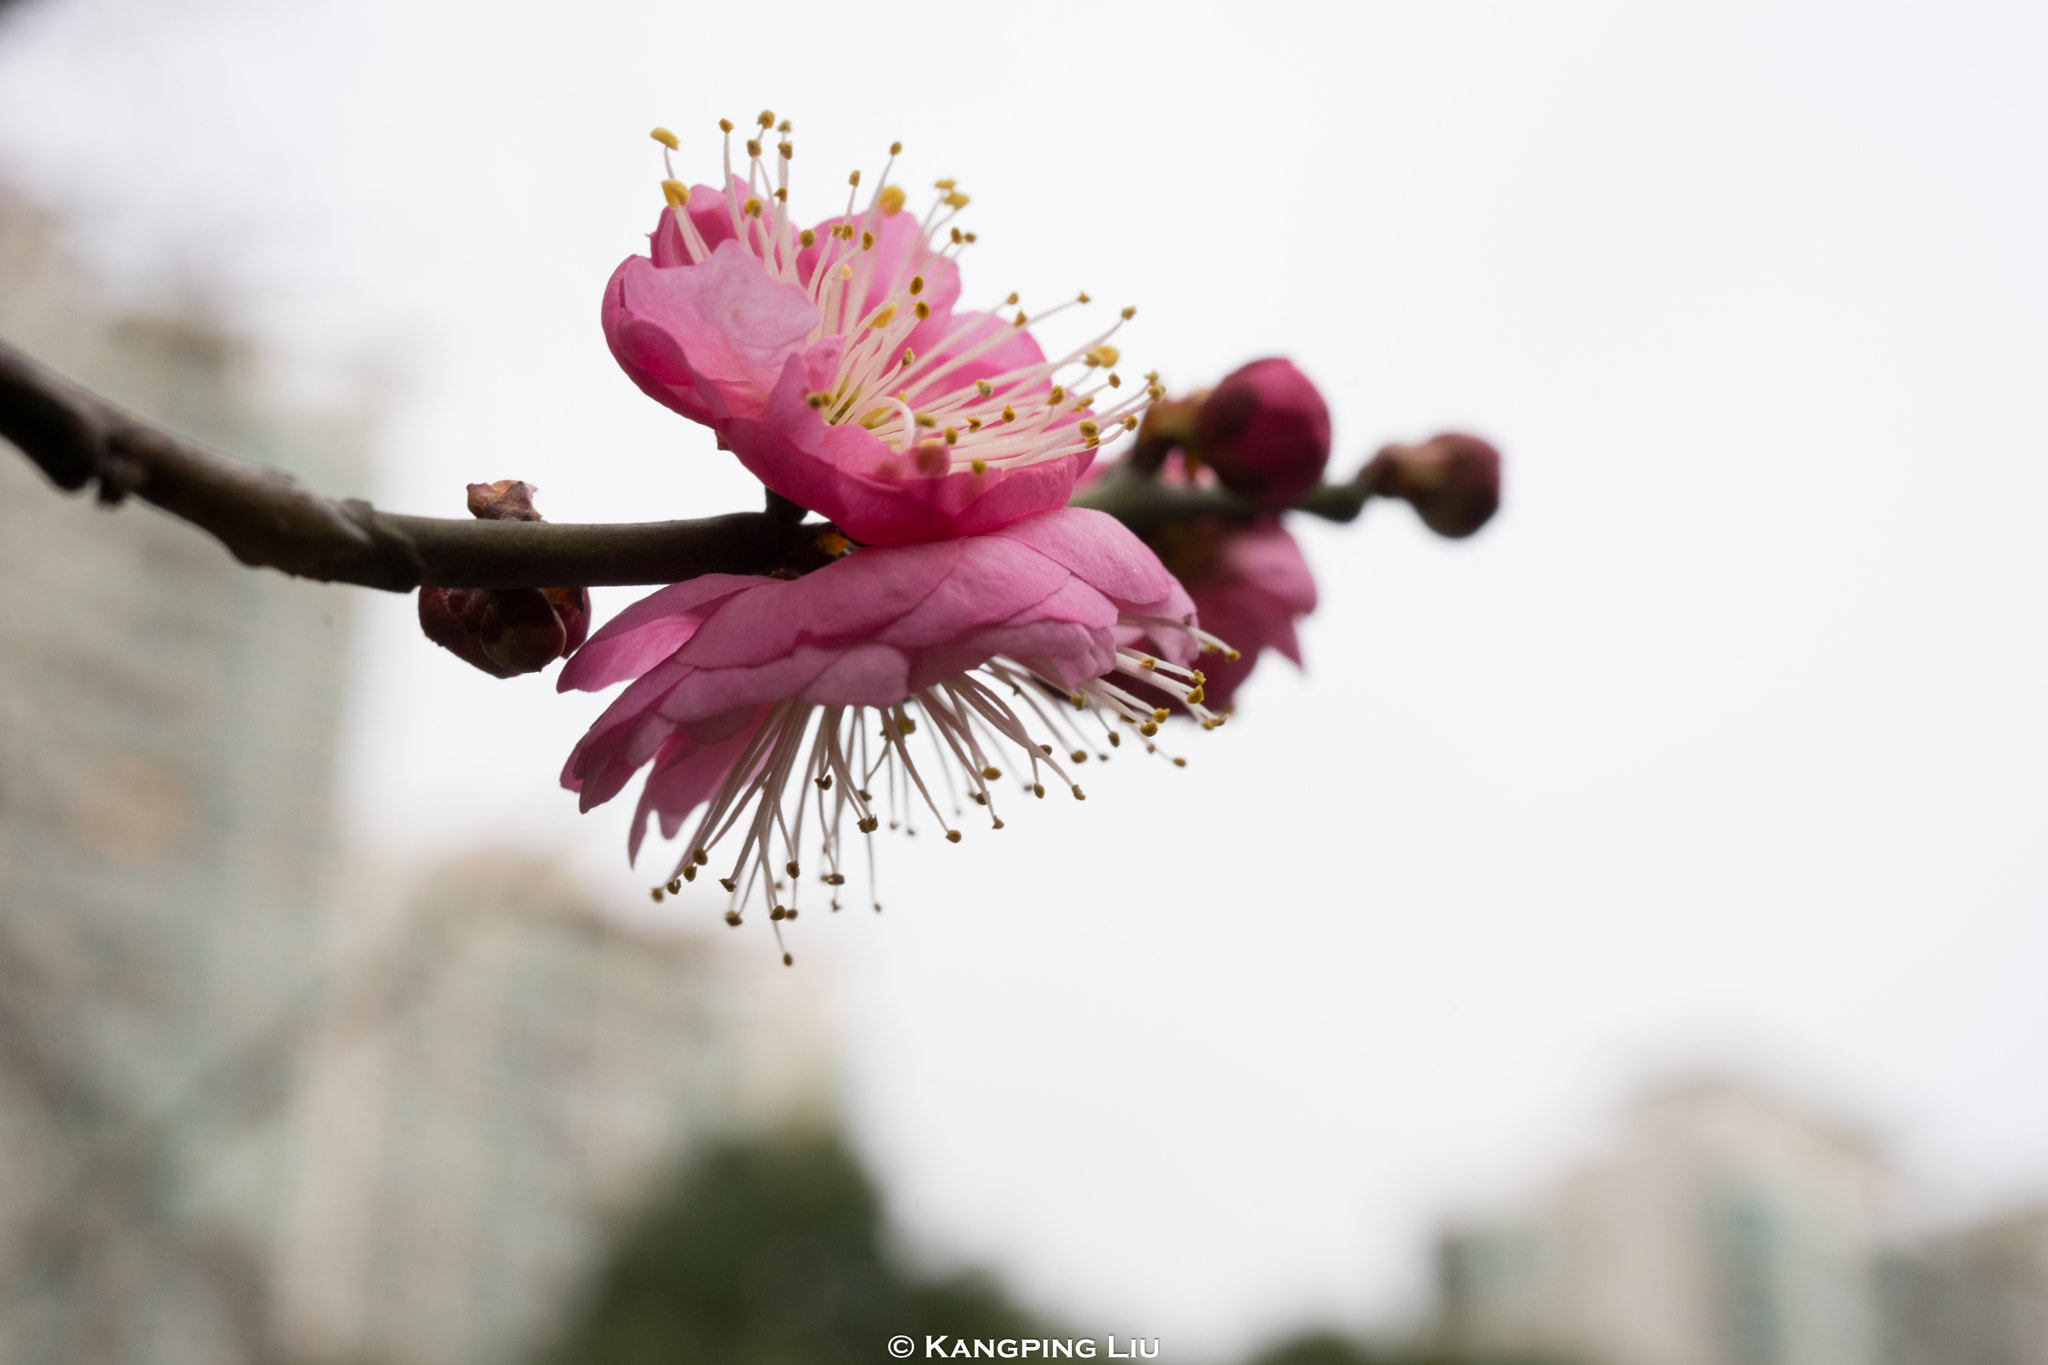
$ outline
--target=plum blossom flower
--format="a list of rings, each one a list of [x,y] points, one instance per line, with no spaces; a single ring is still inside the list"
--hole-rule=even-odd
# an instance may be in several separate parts
[[[1135,694],[1165,695],[1208,727],[1222,722],[1205,704],[1204,672],[1191,666],[1202,651],[1229,652],[1197,626],[1189,596],[1138,539],[1107,514],[1063,507],[975,537],[860,550],[798,579],[712,574],[664,588],[630,607],[594,635],[564,669],[558,686],[593,691],[633,678],[573,750],[561,778],[586,811],[616,795],[650,763],[628,843],[636,861],[650,815],[669,839],[701,808],[667,886],[676,891],[729,839],[738,847],[713,870],[730,897],[726,919],[738,925],[746,903],[762,903],[777,926],[796,915],[807,819],[817,820],[818,874],[836,899],[847,861],[840,829],[849,816],[860,834],[914,821],[913,806],[924,805],[954,843],[962,834],[944,811],[963,793],[1001,829],[999,780],[1008,767],[1037,798],[1055,781],[1083,798],[1064,761],[1085,762],[1095,726],[1112,746],[1134,731],[1147,749],[1169,711]]]
[[[617,361],[644,391],[681,414],[713,427],[723,445],[773,491],[830,519],[854,540],[874,546],[970,536],[1061,506],[1099,446],[1135,428],[1153,387],[1123,384],[1110,338],[1134,309],[1084,344],[1049,360],[1029,328],[1088,296],[1033,314],[963,310],[957,255],[975,239],[953,221],[969,198],[945,178],[922,219],[906,211],[906,192],[889,180],[899,143],[863,208],[855,171],[844,213],[799,231],[789,214],[790,126],[764,111],[758,121],[761,138],[780,133],[771,153],[750,139],[745,178],[733,174],[730,122],[721,186],[685,186],[671,172],[649,256],[624,260],[607,285],[601,317]],[[679,145],[673,134],[657,128],[665,157]]]
[[[1235,693],[1267,649],[1277,651],[1299,667],[1304,665],[1294,622],[1316,609],[1317,595],[1313,576],[1294,538],[1271,516],[1248,527],[1231,527],[1220,534],[1205,562],[1184,581],[1203,626],[1236,647],[1208,665],[1205,703],[1219,712],[1230,711]]]

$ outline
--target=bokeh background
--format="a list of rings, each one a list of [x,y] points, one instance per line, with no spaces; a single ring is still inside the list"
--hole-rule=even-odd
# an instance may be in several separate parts
[[[1186,739],[1187,771],[1119,758],[1080,807],[1048,802],[995,837],[885,849],[882,913],[805,918],[786,971],[758,926],[710,935],[712,900],[652,905],[624,858],[626,810],[577,815],[558,766],[603,700],[477,675],[419,638],[409,598],[279,583],[260,618],[210,544],[138,507],[108,517],[16,477],[3,486],[18,634],[54,651],[88,629],[102,673],[199,610],[251,660],[247,698],[326,697],[333,736],[272,781],[313,803],[259,831],[201,789],[208,763],[268,722],[216,688],[209,725],[95,722],[138,712],[117,688],[86,719],[35,652],[18,653],[4,804],[10,922],[46,925],[89,874],[38,825],[75,775],[66,725],[109,749],[184,736],[196,802],[278,867],[205,932],[132,968],[139,983],[278,985],[242,1007],[216,988],[172,1072],[195,1075],[276,1030],[286,982],[367,981],[361,1028],[305,1006],[303,1037],[429,1028],[402,970],[426,905],[498,906],[545,883],[604,949],[575,989],[649,1003],[560,1068],[615,1067],[573,1110],[640,1105],[605,1172],[653,1170],[691,1132],[797,1116],[843,1128],[905,1275],[983,1268],[1033,1314],[1164,1341],[1175,1359],[1233,1359],[1310,1324],[1413,1340],[1440,1317],[1439,1234],[1513,1205],[1603,1149],[1610,1114],[1645,1087],[1709,1071],[1855,1130],[1883,1172],[1871,1243],[1911,1245],[2023,1209],[2048,1190],[2048,912],[2043,376],[2048,370],[2047,12],[2024,4],[1550,4],[841,7],[361,0],[19,0],[0,9],[0,160],[16,242],[6,334],[174,421],[195,388],[162,368],[200,344],[236,418],[183,417],[202,436],[397,511],[460,515],[466,481],[526,478],[551,520],[640,519],[756,506],[751,479],[617,373],[596,326],[600,288],[660,207],[655,122],[677,129],[686,180],[714,174],[719,116],[792,118],[799,214],[819,216],[900,137],[909,184],[951,174],[974,196],[968,298],[1136,302],[1126,362],[1187,390],[1259,354],[1290,355],[1327,393],[1343,475],[1385,441],[1469,428],[1508,452],[1506,509],[1472,542],[1440,542],[1391,504],[1348,527],[1298,525],[1322,592],[1302,675],[1268,661],[1225,731]],[[347,1357],[383,1289],[333,1299],[331,1265],[377,1259],[350,1185],[275,1154],[241,1199],[276,1213],[286,1271],[248,1270],[248,1309]],[[343,1140],[370,1066],[349,1045],[288,1101],[364,1180],[476,1116],[423,1119],[367,1148]],[[502,1358],[590,1292],[599,1232],[560,1253],[519,1334],[447,1341],[395,1359]],[[116,767],[103,801],[65,798],[147,899],[164,882],[134,855],[156,780]],[[179,590],[133,603],[88,537],[117,521],[152,524],[132,571]],[[489,1017],[517,1022],[541,989],[502,966]],[[65,1028],[98,1035],[99,986],[66,994]],[[201,342],[138,338],[136,318],[176,319]],[[298,895],[306,928],[295,939],[268,907]],[[428,1083],[392,1115],[457,1102]]]

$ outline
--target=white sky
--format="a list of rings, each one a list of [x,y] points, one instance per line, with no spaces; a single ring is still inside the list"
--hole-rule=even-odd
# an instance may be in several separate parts
[[[716,166],[715,119],[771,107],[797,123],[796,204],[817,216],[897,137],[911,184],[952,173],[975,197],[969,299],[1089,291],[1143,306],[1125,355],[1188,387],[1260,353],[1291,354],[1331,398],[1343,474],[1381,442],[1462,425],[1506,448],[1508,510],[1473,543],[1436,542],[1394,507],[1350,528],[1300,527],[1323,588],[1304,679],[1269,664],[1227,731],[1186,740],[1187,772],[1122,760],[1088,779],[1087,805],[1049,802],[961,845],[889,846],[883,916],[806,917],[793,946],[838,1002],[849,1113],[916,1245],[988,1262],[1034,1299],[1093,1325],[1217,1351],[1314,1314],[1363,1321],[1415,1301],[1433,1220],[1559,1160],[1619,1095],[1668,1064],[1714,1058],[1755,1066],[1848,1107],[1956,1209],[2048,1188],[2048,879],[2038,850],[2048,806],[2044,388],[2048,11],[2036,5],[1871,4],[932,7],[300,0],[59,0],[19,17],[0,46],[0,165],[68,214],[111,286],[144,294],[177,269],[208,276],[252,328],[329,368],[368,364],[398,384],[378,501],[457,516],[468,479],[526,477],[555,520],[691,515],[756,505],[749,479],[614,370],[596,324],[600,287],[658,207],[653,122],[677,128],[696,179]],[[624,808],[578,817],[554,775],[597,701],[474,676],[416,638],[409,600],[366,594],[347,802],[357,835],[389,857],[500,837],[557,849],[633,905],[645,890],[623,867]],[[532,740],[478,756],[473,736],[495,726]]]

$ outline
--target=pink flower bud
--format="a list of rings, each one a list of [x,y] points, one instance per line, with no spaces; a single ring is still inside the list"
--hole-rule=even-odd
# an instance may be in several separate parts
[[[1288,360],[1269,357],[1249,363],[1226,377],[1207,397],[1196,417],[1196,453],[1231,491],[1268,507],[1286,507],[1318,484],[1330,453],[1331,429],[1327,405],[1313,384]]]
[[[1360,472],[1359,481],[1374,493],[1410,501],[1425,524],[1442,536],[1460,538],[1472,535],[1492,518],[1500,504],[1501,455],[1493,445],[1476,437],[1459,433],[1443,433],[1420,445],[1388,445]]]

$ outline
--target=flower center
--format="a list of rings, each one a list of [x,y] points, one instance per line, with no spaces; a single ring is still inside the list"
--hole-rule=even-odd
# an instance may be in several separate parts
[[[731,122],[722,120],[727,211],[735,239],[774,277],[804,289],[820,314],[807,345],[831,336],[844,339],[832,384],[807,398],[828,424],[859,423],[904,459],[892,472],[937,476],[964,469],[976,474],[1071,456],[1134,431],[1148,403],[1164,395],[1154,374],[1129,387],[1115,368],[1121,354],[1109,341],[1136,309],[1125,307],[1108,328],[1065,354],[987,374],[990,358],[1020,331],[1091,299],[1084,293],[1034,314],[1019,310],[1015,292],[988,313],[948,314],[941,328],[923,333],[924,354],[910,343],[934,310],[924,295],[928,278],[977,240],[953,221],[970,201],[952,179],[940,179],[908,252],[878,252],[885,225],[906,211],[908,195],[889,179],[902,144],[896,143],[864,209],[856,206],[862,173],[852,172],[844,214],[816,229],[795,230],[787,211],[792,125],[765,110],[756,120],[761,137],[746,140],[747,170],[744,182],[733,174]],[[706,260],[711,250],[686,211],[690,192],[675,176],[670,153],[680,145],[672,133],[656,128],[669,176],[662,184],[690,261]],[[773,185],[762,139],[775,131]]]

